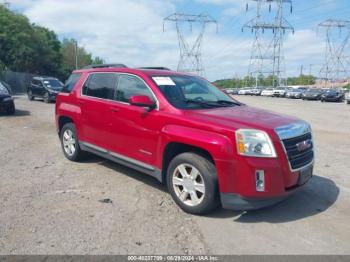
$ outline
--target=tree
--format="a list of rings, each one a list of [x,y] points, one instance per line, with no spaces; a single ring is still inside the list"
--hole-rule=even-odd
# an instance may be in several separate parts
[[[57,36],[54,32],[42,27],[30,24],[29,20],[25,16],[15,13],[0,5],[0,66],[2,70],[6,69],[37,74],[52,75],[59,75],[62,63],[62,59],[60,51],[60,43]]]
[[[33,40],[34,35],[34,31],[30,24],[28,20],[25,16],[13,13],[3,6],[0,6],[0,59],[2,64],[8,69],[16,71],[31,71],[35,70],[35,64],[33,58],[35,51],[35,44]]]
[[[83,47],[78,47],[76,51],[77,43],[78,42],[74,39],[68,39],[64,38],[62,43],[62,47],[61,51],[63,56],[63,64],[62,68],[64,76],[68,77],[70,73],[76,69],[76,54],[77,56],[77,67],[80,68],[90,65],[94,63],[94,60],[92,59],[92,55],[86,51]],[[103,61],[101,60],[103,59],[97,57],[95,60],[97,59],[97,62]]]

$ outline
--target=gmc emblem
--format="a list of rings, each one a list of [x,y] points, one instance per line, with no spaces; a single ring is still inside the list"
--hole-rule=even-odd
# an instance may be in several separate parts
[[[297,148],[299,152],[300,152],[304,151],[308,149],[312,146],[312,142],[309,138],[308,140],[306,140],[297,144],[296,145]]]

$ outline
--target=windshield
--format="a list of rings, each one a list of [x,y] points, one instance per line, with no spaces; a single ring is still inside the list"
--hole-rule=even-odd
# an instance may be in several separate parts
[[[45,79],[43,82],[45,86],[45,87],[56,90],[61,90],[63,86],[63,85],[59,80],[55,79]]]
[[[9,95],[9,92],[5,86],[1,83],[0,84],[0,96],[1,94],[4,95]]]
[[[159,76],[157,77],[153,77],[153,80],[157,85],[162,93],[171,104],[175,107],[181,109],[194,109],[209,108],[222,107],[237,106],[241,105],[241,104],[224,93],[214,86],[209,82],[199,77],[193,76]]]

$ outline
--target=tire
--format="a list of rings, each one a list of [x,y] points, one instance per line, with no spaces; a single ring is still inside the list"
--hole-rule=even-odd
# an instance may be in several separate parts
[[[349,105],[350,104],[350,100],[347,100],[347,104]]]
[[[50,103],[50,96],[48,92],[46,92],[43,97],[45,103]]]
[[[203,215],[212,211],[219,206],[219,199],[217,177],[216,169],[213,163],[206,158],[198,154],[192,153],[184,153],[175,157],[170,163],[167,170],[167,187],[173,199],[182,210],[188,213],[198,215]],[[190,176],[194,171],[195,176]]]
[[[27,92],[27,96],[29,101],[33,101],[35,97],[33,95],[31,90],[28,90]]]
[[[6,110],[7,115],[14,115],[15,113],[15,104],[12,102]]]
[[[63,127],[60,133],[60,137],[61,145],[63,152],[66,158],[71,161],[76,162],[83,160],[86,154],[80,147],[79,144],[79,140],[76,132],[76,128],[74,124],[72,123],[68,123],[63,126]],[[74,151],[72,147],[71,147],[73,144],[74,148]]]

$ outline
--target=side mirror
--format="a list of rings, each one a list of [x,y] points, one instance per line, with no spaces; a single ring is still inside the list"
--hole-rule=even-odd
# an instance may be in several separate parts
[[[148,97],[149,96],[141,95],[136,95],[138,96],[133,96],[129,98],[129,103],[132,105],[142,107],[146,107],[150,109],[154,109],[156,106],[155,102]]]

